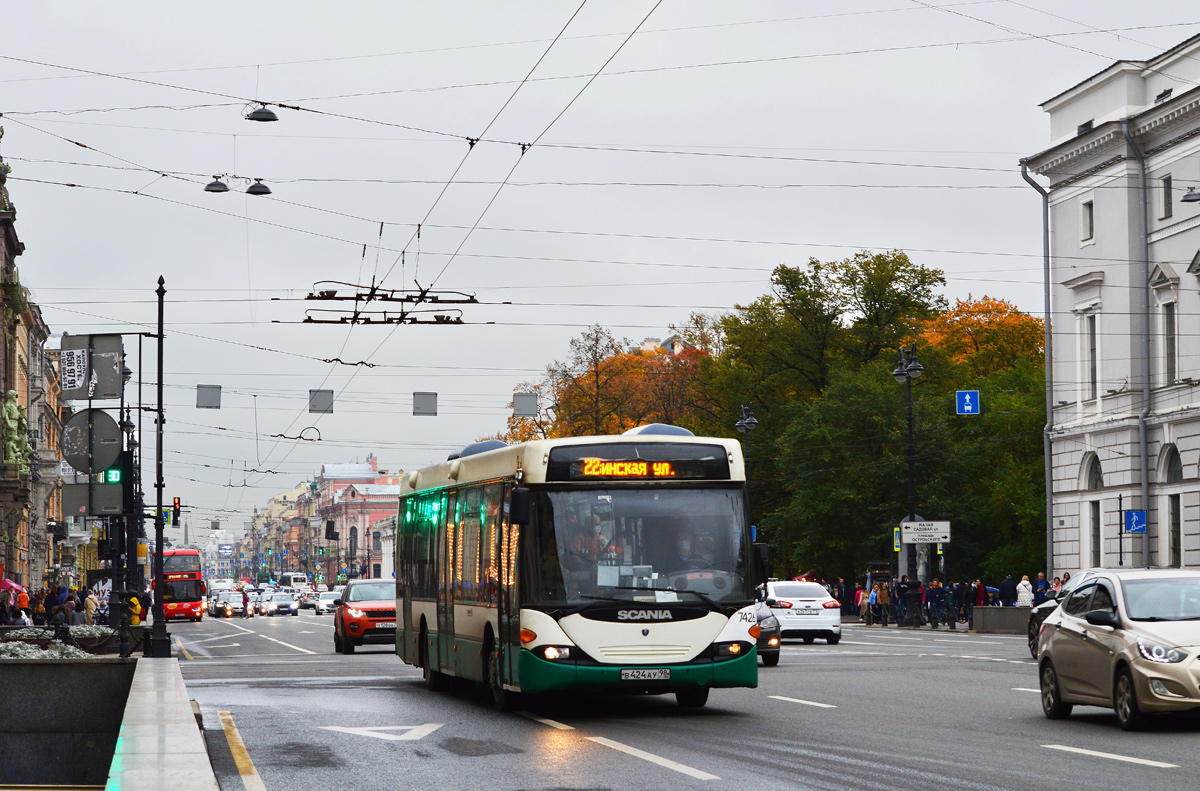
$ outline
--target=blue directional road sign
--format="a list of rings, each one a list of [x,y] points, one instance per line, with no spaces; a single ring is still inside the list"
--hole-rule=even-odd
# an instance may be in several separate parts
[[[957,391],[956,398],[957,414],[962,415],[974,415],[980,413],[980,408],[979,391],[975,390],[970,390],[966,391]]]
[[[1147,527],[1146,511],[1142,510],[1130,510],[1125,512],[1125,531],[1132,534],[1137,533],[1146,533]]]

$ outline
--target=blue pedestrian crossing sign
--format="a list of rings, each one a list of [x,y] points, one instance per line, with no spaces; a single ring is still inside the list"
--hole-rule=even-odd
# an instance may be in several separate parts
[[[1147,528],[1146,511],[1142,510],[1130,510],[1125,512],[1125,532],[1130,533],[1146,533]]]
[[[956,398],[957,414],[962,415],[972,415],[980,413],[980,408],[979,391],[975,390],[960,391],[956,391]]]

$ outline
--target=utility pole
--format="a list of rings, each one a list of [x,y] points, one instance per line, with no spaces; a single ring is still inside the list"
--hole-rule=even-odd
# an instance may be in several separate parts
[[[150,657],[165,658],[172,656],[170,638],[166,630],[163,596],[165,582],[163,569],[164,529],[162,516],[164,487],[163,460],[164,409],[163,405],[164,377],[164,325],[165,279],[160,275],[156,292],[158,299],[158,317],[156,441],[156,487],[154,576],[155,584],[152,634],[148,646]]]

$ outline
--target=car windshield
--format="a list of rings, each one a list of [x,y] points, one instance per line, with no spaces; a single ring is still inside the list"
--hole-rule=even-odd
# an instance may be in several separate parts
[[[692,601],[695,597],[678,595],[686,591],[716,600],[752,601],[747,572],[747,549],[743,541],[744,513],[742,490],[730,488],[612,488],[602,489],[549,490],[536,493],[535,520],[525,545],[526,557],[522,578],[527,602],[579,602],[598,599],[649,601]]]
[[[359,583],[351,586],[346,597],[347,601],[356,602],[389,599],[395,599],[395,589],[392,583],[384,582]]]
[[[1128,618],[1137,621],[1163,621],[1200,620],[1200,578],[1192,577],[1132,580],[1123,581],[1122,586]]]
[[[278,594],[271,597],[271,601],[278,603],[292,603],[292,597],[287,594]]]
[[[331,601],[339,597],[336,592],[321,592],[319,599],[327,601]]]
[[[772,583],[768,586],[775,596],[782,597],[820,599],[829,598],[829,594],[824,587],[816,583],[804,582],[782,582],[780,583]]]

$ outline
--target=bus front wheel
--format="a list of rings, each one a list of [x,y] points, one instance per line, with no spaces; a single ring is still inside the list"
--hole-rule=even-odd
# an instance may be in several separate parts
[[[699,708],[706,705],[709,695],[709,687],[694,687],[680,690],[675,693],[679,706],[687,708]]]
[[[489,642],[487,646],[487,684],[492,700],[495,709],[503,712],[516,710],[519,697],[518,693],[504,689],[500,676],[498,655]]]
[[[445,690],[447,686],[447,679],[445,675],[432,668],[429,654],[427,633],[423,626],[420,632],[420,663],[423,670],[423,676],[426,687],[431,691],[437,692]]]

